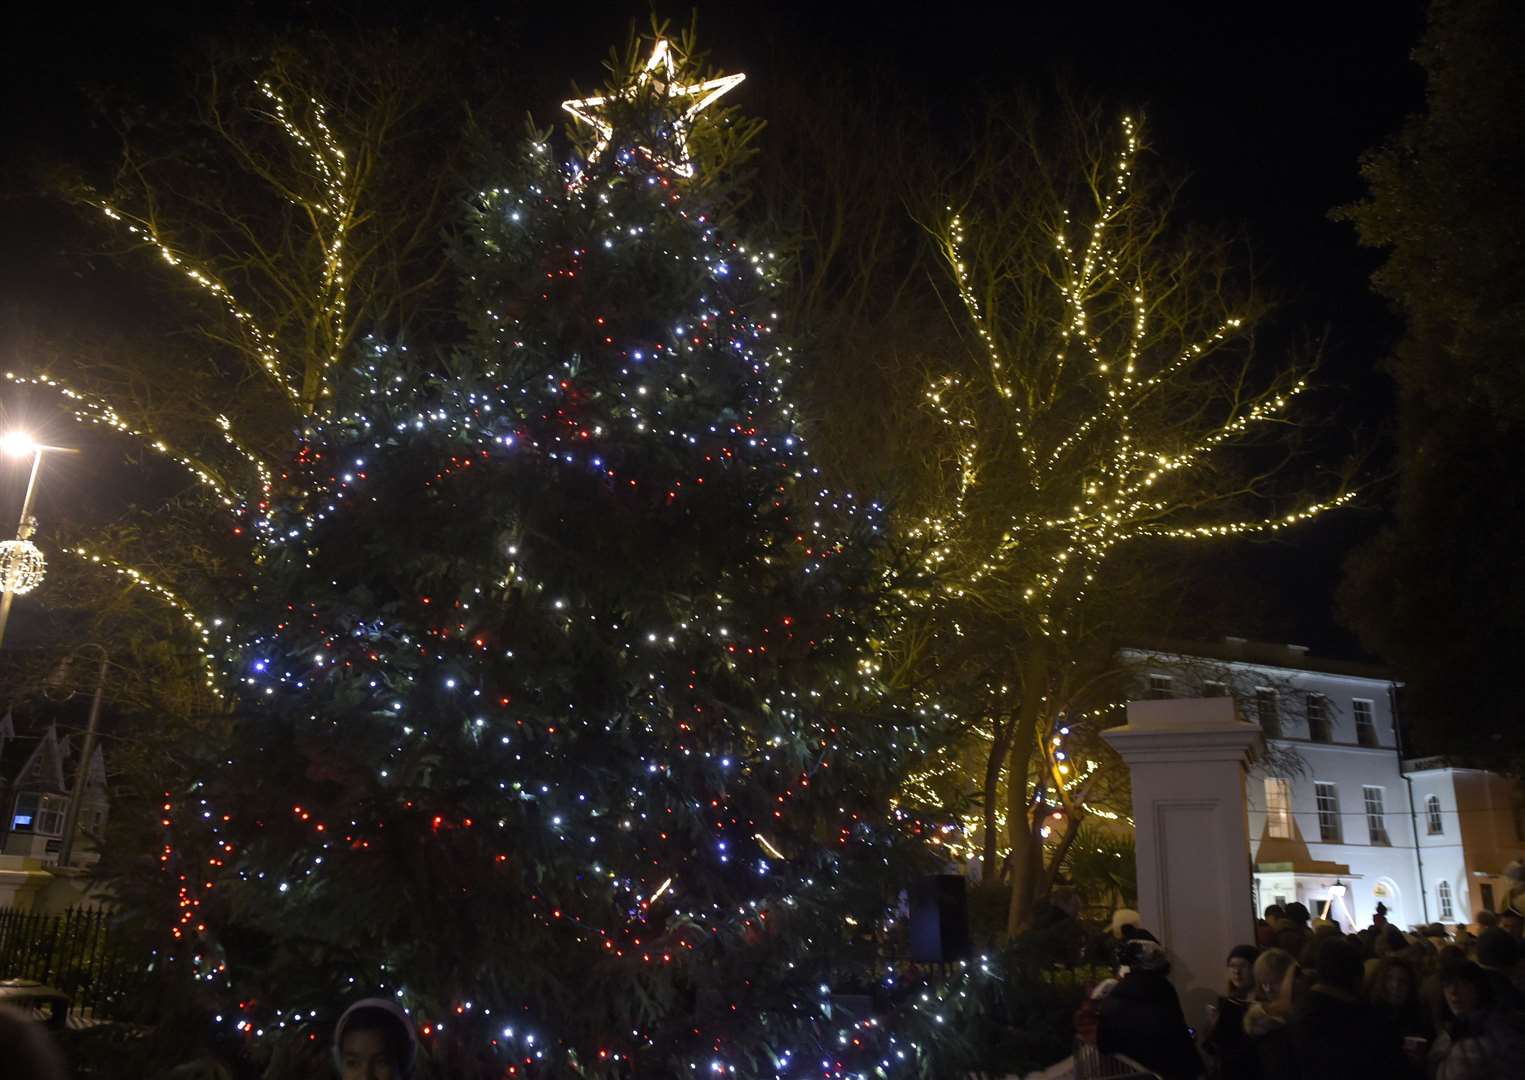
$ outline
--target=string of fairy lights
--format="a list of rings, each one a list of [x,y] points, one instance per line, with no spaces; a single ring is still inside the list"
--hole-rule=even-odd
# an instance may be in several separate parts
[[[632,626],[543,577],[545,552],[521,538],[505,546],[503,568],[454,597],[418,597],[439,619],[375,618],[349,634],[329,625],[315,600],[283,601],[276,621],[219,641],[170,591],[130,568],[81,551],[180,608],[246,706],[297,712],[316,710],[334,680],[367,671],[370,707],[396,729],[398,760],[418,741],[440,738],[445,715],[420,713],[414,699],[426,689],[457,701],[472,744],[499,756],[502,817],[433,819],[434,830],[495,828],[510,836],[525,804],[536,806],[556,843],[594,856],[582,869],[607,885],[602,911],[625,911],[623,923],[605,923],[544,897],[531,918],[619,961],[660,969],[694,946],[683,940],[658,952],[645,941],[650,925],[693,926],[700,938],[751,933],[840,889],[839,867],[855,857],[876,859],[891,836],[848,807],[832,848],[809,857],[790,809],[870,755],[913,755],[938,707],[922,701],[908,710],[887,697],[869,652],[820,683],[768,682],[772,654],[806,631],[791,618],[759,626],[734,590],[722,588],[667,625]],[[278,480],[219,417],[223,438],[255,472],[258,492],[230,497],[264,574],[316,568],[334,531],[378,498],[379,476],[409,439],[453,448],[426,488],[460,483],[516,459],[598,478],[614,491],[650,484],[651,476],[624,460],[631,446],[663,445],[685,455],[692,473],[665,481],[665,506],[679,505],[740,468],[764,479],[758,511],[783,511],[779,549],[758,552],[756,565],[830,580],[859,536],[882,532],[882,508],[821,489],[784,392],[789,350],[771,339],[775,316],[754,317],[729,297],[776,287],[776,259],[722,237],[705,216],[689,210],[675,179],[692,175],[685,127],[741,77],[679,83],[668,43],[660,42],[641,75],[678,113],[666,146],[615,147],[610,124],[584,164],[555,166],[542,144],[529,148],[531,184],[482,192],[478,207],[487,232],[520,227],[523,245],[546,242],[536,224],[591,215],[605,224],[598,251],[641,250],[663,232],[689,236],[704,276],[698,306],[664,333],[626,348],[612,398],[591,404],[577,357],[527,383],[492,360],[474,377],[420,382],[397,372],[398,350],[370,341],[356,388],[323,410],[289,378],[281,352],[227,287],[162,238],[151,223],[102,206],[228,307],[276,385],[310,409],[299,454]],[[536,732],[509,720],[511,693],[484,680],[517,659],[512,650],[495,655],[475,613],[507,601],[570,636],[597,633],[657,665],[633,733],[650,783],[612,800],[558,783],[583,731],[614,728],[573,714]],[[197,980],[223,992],[235,984],[203,905],[225,874],[266,891],[269,904],[301,895],[301,879],[329,872],[345,847],[367,851],[377,826],[339,821],[305,801],[289,809],[308,841],[276,881],[247,861],[239,810],[165,795],[164,829],[199,829],[208,846],[204,869],[192,869],[176,842],[166,839],[160,863],[178,879],[181,912],[172,934],[193,944]],[[923,1071],[938,1028],[954,1022],[974,1002],[973,980],[993,974],[983,959],[939,981],[912,976],[894,1016],[851,1018],[832,1012],[829,989],[802,988],[779,1018],[807,1035],[799,1049],[769,1046],[773,1076],[885,1076]],[[618,1069],[652,1040],[640,1032],[610,1033],[609,1046],[577,1046],[555,1036],[555,1016],[501,1026],[487,1003],[465,999],[439,1015],[416,1014],[426,1042],[463,1025],[515,1075]],[[669,707],[661,657],[717,654],[759,697],[755,716],[694,715],[667,738],[656,717]],[[658,810],[714,819],[711,842],[692,855],[645,864],[629,855]],[[343,218],[344,160],[313,101],[314,130],[296,128],[277,94],[261,83],[279,124],[318,161],[335,221]],[[322,1019],[312,1008],[247,1001],[217,1019],[255,1040]],[[737,402],[696,428],[694,387],[728,365]],[[713,1051],[688,1063],[695,1075],[735,1075],[748,1050],[714,1031]],[[542,344],[525,338],[525,318],[496,312],[489,297],[488,312],[509,355]],[[330,232],[327,311],[342,317],[343,235]],[[633,176],[648,194],[644,206],[666,219],[660,229],[624,215]],[[569,281],[586,272],[590,250],[574,247],[548,279]],[[737,876],[739,904],[707,896],[715,866]],[[841,718],[856,701],[891,713],[856,731]],[[602,98],[567,103],[579,121],[598,116]],[[388,976],[386,989],[416,1008],[425,999]],[[888,917],[882,898],[860,915],[870,923]],[[889,986],[905,977],[891,966],[881,973]],[[506,851],[495,858],[507,871],[518,859]],[[377,781],[394,780],[384,761]]]
[[[947,372],[925,389],[925,406],[949,432],[953,477],[942,507],[927,514],[909,532],[923,547],[923,567],[938,585],[921,606],[946,608],[955,635],[963,632],[957,612],[968,606],[1010,610],[1040,638],[1064,638],[1098,573],[1119,547],[1144,539],[1202,540],[1278,532],[1350,503],[1357,492],[1345,489],[1284,513],[1239,520],[1214,519],[1197,508],[1221,505],[1234,495],[1233,484],[1220,491],[1202,467],[1213,453],[1241,442],[1259,426],[1279,420],[1308,386],[1306,378],[1278,379],[1261,394],[1235,399],[1215,420],[1155,420],[1149,409],[1162,393],[1200,394],[1185,383],[1243,331],[1243,318],[1229,311],[1199,339],[1178,342],[1168,322],[1158,333],[1150,321],[1150,283],[1130,249],[1133,180],[1141,145],[1137,121],[1124,116],[1109,175],[1100,180],[1089,219],[1079,223],[1065,206],[1053,237],[1054,264],[1049,275],[1058,303],[1052,356],[1011,364],[1002,343],[1024,341],[1020,327],[1008,328],[987,315],[987,300],[1019,319],[1028,317],[1030,302],[999,306],[999,278],[981,277],[970,249],[971,230],[979,227],[966,209],[950,208],[940,244],[983,375],[977,379]],[[1036,749],[1042,764],[1033,788],[1082,793],[1093,770],[1072,770],[1053,752],[1067,728],[1056,701],[1047,700]],[[948,755],[912,779],[913,788],[937,805],[936,784],[962,768],[957,755]],[[1015,511],[979,500],[984,489],[1004,490],[1019,471],[1034,500],[1019,500]],[[983,429],[976,417],[998,416],[1001,430]],[[1072,352],[1084,358],[1084,367],[1067,367]],[[1086,811],[1115,816],[1104,808],[1085,805]],[[971,836],[981,822],[966,819]],[[1002,455],[1015,446],[1015,461]]]
[[[506,882],[522,872],[522,848],[600,884],[592,898],[523,897],[530,921],[633,978],[699,959],[696,941],[749,941],[848,887],[848,862],[886,860],[895,829],[851,805],[841,779],[877,757],[910,762],[944,709],[929,698],[901,704],[885,690],[870,646],[829,624],[854,618],[850,608],[813,611],[810,632],[857,652],[841,675],[775,678],[806,625],[791,613],[767,622],[737,587],[696,590],[689,610],[646,622],[605,608],[554,575],[557,553],[542,542],[513,534],[491,572],[448,595],[409,597],[400,611],[338,626],[320,602],[339,582],[311,580],[314,596],[267,600],[270,619],[231,631],[190,611],[178,594],[133,569],[81,548],[75,554],[132,580],[181,612],[201,642],[209,672],[252,709],[313,720],[339,684],[362,679],[361,704],[346,707],[396,736],[373,781],[386,791],[418,745],[463,737],[501,774],[491,800],[457,815],[417,808],[434,834],[483,833]],[[660,331],[637,334],[595,310],[590,340],[609,368],[577,354],[529,377],[530,359],[555,349],[528,309],[501,301],[502,281],[480,281],[477,294],[493,330],[478,371],[459,377],[409,377],[400,348],[367,341],[353,387],[330,395],[328,372],[341,367],[346,337],[345,245],[355,218],[345,156],[314,99],[299,123],[271,84],[257,84],[276,124],[309,155],[322,192],[321,361],[296,382],[284,351],[221,280],[163,237],[154,221],[97,204],[228,310],[266,375],[307,417],[296,459],[279,478],[217,418],[225,441],[253,469],[258,489],[246,495],[98,401],[41,377],[76,405],[78,418],[141,438],[188,469],[247,528],[260,581],[300,581],[341,557],[346,523],[366,519],[410,446],[449,448],[417,498],[520,468],[664,507],[703,506],[706,493],[741,475],[757,492],[753,512],[780,516],[750,568],[829,586],[863,537],[882,532],[883,508],[821,489],[785,393],[790,351],[772,339],[775,320],[750,303],[778,285],[775,257],[730,240],[686,200],[690,124],[743,77],[682,81],[672,46],[663,39],[623,91],[563,103],[596,137],[586,161],[562,166],[538,143],[525,153],[526,183],[480,192],[474,226],[485,252],[533,251],[548,266],[538,299],[551,305],[627,250],[693,271],[694,304]],[[927,401],[959,441],[951,506],[914,529],[944,598],[965,599],[1021,566],[1021,593],[1050,635],[1058,601],[1077,602],[1100,564],[1121,544],[1146,536],[1205,537],[1284,528],[1349,500],[1347,492],[1280,517],[1236,522],[1182,522],[1162,488],[1221,446],[1282,412],[1302,383],[1230,417],[1187,447],[1146,447],[1130,417],[1131,404],[1205,357],[1239,325],[1236,320],[1147,373],[1151,337],[1144,284],[1128,285],[1134,317],[1121,356],[1091,326],[1095,287],[1119,269],[1109,232],[1125,207],[1138,138],[1128,119],[1116,172],[1080,253],[1056,236],[1066,317],[1061,349],[1078,348],[1091,360],[1099,406],[1046,446],[968,276],[966,223],[954,214],[944,247],[1011,431],[1027,468],[1053,477],[1080,453],[1094,462],[1065,512],[1014,514],[992,547],[972,553],[967,526],[984,480],[981,433],[962,397],[973,388],[952,374],[929,387]],[[163,826],[206,841],[205,867],[191,867],[172,839],[160,854],[180,893],[174,936],[194,944],[195,977],[220,995],[237,985],[203,908],[228,876],[298,918],[304,882],[371,851],[383,823],[341,818],[306,799],[289,807],[290,825],[303,839],[276,874],[251,858],[245,809],[166,795]],[[899,995],[893,1014],[858,1019],[832,1012],[831,987],[799,987],[774,1022],[800,1033],[801,1046],[766,1048],[775,1079],[911,1076],[925,1071],[940,1029],[960,1022],[994,969],[982,958],[939,980],[885,966],[876,974]],[[654,1031],[611,1031],[596,1046],[563,1038],[557,1016],[528,1016],[499,992],[439,1006],[402,974],[369,974],[415,1013],[425,1042],[462,1028],[511,1075],[614,1075],[654,1046]],[[624,664],[646,666],[646,685],[621,720],[516,704],[525,657],[485,628],[503,608],[576,642],[598,641]],[[313,1027],[328,1014],[261,998],[225,1008],[217,1020],[251,1039]],[[715,1048],[686,1062],[693,1075],[767,1075],[716,1025],[698,1025],[688,1045]],[[641,782],[609,791],[582,780],[576,752],[618,742],[640,769]],[[609,108],[653,94],[665,109],[664,146],[645,136],[622,144]],[[1064,726],[1042,748],[1055,785],[1066,790],[1089,782],[1097,763],[1072,759]],[[822,789],[845,802],[835,840],[813,852],[808,808]],[[706,699],[699,669],[715,663],[757,706],[737,709]],[[846,921],[877,925],[890,919],[883,900]],[[707,838],[685,853],[662,846],[682,830]],[[735,395],[717,406],[699,391],[717,377]],[[568,248],[565,221],[595,223]],[[660,448],[667,475],[638,459]]]

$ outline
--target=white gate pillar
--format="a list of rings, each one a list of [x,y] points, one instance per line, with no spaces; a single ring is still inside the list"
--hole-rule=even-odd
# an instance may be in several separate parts
[[[1226,958],[1233,945],[1254,942],[1252,873],[1245,792],[1248,756],[1262,744],[1259,727],[1237,719],[1231,698],[1153,700],[1128,703],[1126,725],[1102,734],[1130,767],[1140,913],[1144,928],[1157,935],[1172,959],[1172,977],[1191,1025],[1201,1026],[1205,1007],[1224,991]]]

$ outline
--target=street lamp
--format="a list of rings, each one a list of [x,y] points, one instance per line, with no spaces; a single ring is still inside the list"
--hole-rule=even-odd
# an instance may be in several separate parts
[[[46,562],[42,551],[30,540],[37,527],[32,508],[43,455],[47,452],[77,452],[69,448],[44,445],[36,442],[26,432],[12,431],[0,437],[0,452],[15,458],[31,456],[32,463],[15,539],[0,542],[0,644],[2,644],[14,596],[26,594],[39,585],[45,576]]]
[[[81,645],[70,655],[66,657],[54,677],[57,682],[66,683],[73,658],[88,649],[99,652],[99,667],[84,740],[76,770],[71,797],[65,814],[64,829],[58,866],[66,867],[70,866],[81,806],[96,741],[103,696],[107,678],[109,657],[106,649],[97,643],[88,642]],[[72,696],[71,689],[64,699]]]

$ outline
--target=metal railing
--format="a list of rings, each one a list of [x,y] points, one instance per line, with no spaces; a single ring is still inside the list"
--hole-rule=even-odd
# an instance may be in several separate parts
[[[113,928],[112,913],[103,909],[74,908],[53,916],[0,908],[0,980],[31,980],[60,990],[69,997],[69,1020],[76,1024],[122,1018],[140,1011],[141,996],[148,973],[148,957],[123,946]]]

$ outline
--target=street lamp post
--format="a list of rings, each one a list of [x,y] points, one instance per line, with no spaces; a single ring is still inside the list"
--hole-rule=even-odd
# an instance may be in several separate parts
[[[76,452],[69,448],[42,445],[35,442],[26,433],[12,432],[0,439],[0,450],[13,457],[32,456],[32,462],[15,539],[0,543],[0,592],[0,646],[3,642],[14,596],[28,592],[41,583],[45,570],[45,560],[41,552],[31,540],[36,524],[32,511],[43,454],[47,452]]]
[[[98,674],[89,714],[85,736],[74,780],[72,794],[65,814],[64,831],[58,865],[64,868],[70,866],[81,805],[87,782],[90,765],[95,746],[103,697],[108,671],[108,653],[104,647],[94,643],[86,643],[81,649],[90,648],[100,651],[100,660]]]

